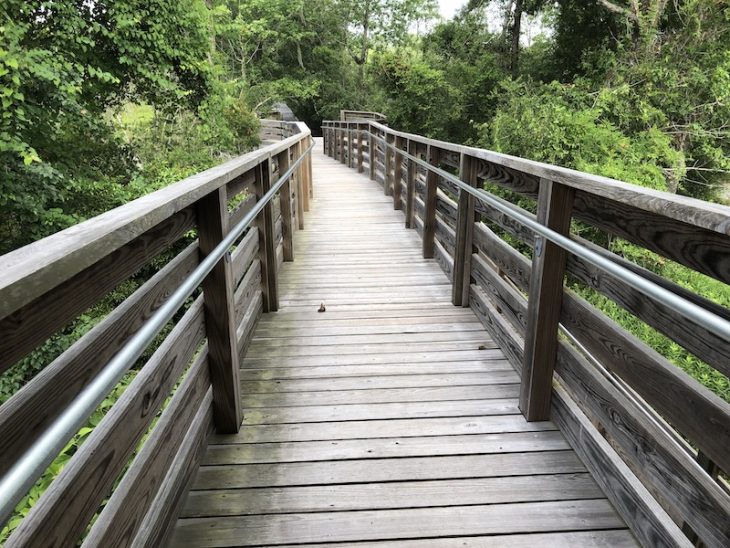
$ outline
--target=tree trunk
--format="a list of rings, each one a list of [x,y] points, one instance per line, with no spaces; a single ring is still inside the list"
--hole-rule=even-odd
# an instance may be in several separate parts
[[[521,23],[524,5],[523,4],[523,0],[515,0],[514,5],[510,41],[510,71],[515,78],[517,76],[519,65],[519,53],[520,45]]]

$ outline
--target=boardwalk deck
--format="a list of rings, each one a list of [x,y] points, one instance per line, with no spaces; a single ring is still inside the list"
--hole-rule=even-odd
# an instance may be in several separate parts
[[[403,218],[377,184],[319,153],[313,156],[316,194],[305,230],[295,234],[296,261],[285,265],[280,278],[280,311],[263,316],[242,367],[241,378],[245,423],[238,435],[213,436],[185,503],[172,540],[174,546],[258,546],[262,545],[407,546],[634,546],[636,542],[559,431],[549,422],[527,423],[518,411],[519,379],[471,310],[452,307],[450,284],[435,261],[422,259],[417,233],[403,229]],[[327,312],[316,312],[322,302]]]

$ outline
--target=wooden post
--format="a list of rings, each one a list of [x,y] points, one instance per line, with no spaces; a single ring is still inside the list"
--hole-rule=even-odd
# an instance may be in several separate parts
[[[218,433],[226,434],[237,433],[242,420],[240,398],[239,371],[234,303],[234,288],[230,253],[227,253],[216,265],[203,281],[205,326],[208,341],[209,365],[213,395],[213,410],[215,426]],[[196,210],[198,222],[199,251],[202,259],[216,247],[228,233],[227,187],[223,186],[204,197],[197,204]]]
[[[300,165],[303,184],[302,183],[303,193],[302,207],[304,212],[309,212],[309,202],[311,194],[311,170],[310,157],[307,155]],[[304,141],[300,141],[300,154],[304,154],[308,146],[308,144]]]
[[[346,150],[347,142],[347,133],[343,123],[341,123],[339,132],[340,136],[341,149],[340,162],[345,165],[347,161],[347,148]]]
[[[370,180],[374,181],[376,178],[376,147],[375,140],[372,133],[372,129],[371,127],[368,133],[369,145],[369,174]]]
[[[280,204],[282,224],[283,248],[283,255],[284,261],[289,262],[294,260],[293,248],[292,202],[292,195],[291,184],[292,176],[290,176],[280,189]],[[288,149],[278,154],[278,159],[279,173],[282,174],[288,170],[290,165],[289,155],[292,149]],[[299,147],[295,146],[294,151],[296,152]]]
[[[364,169],[363,167],[364,159],[364,142],[362,129],[360,124],[357,124],[357,140],[358,144],[357,151],[357,169],[358,173],[363,173]]]
[[[329,133],[329,129],[325,126],[323,126],[323,132],[322,130],[323,140],[323,154],[328,155]]]
[[[355,148],[353,142],[354,144],[354,132],[348,122],[347,127],[347,165],[351,170],[354,164],[353,157]]]
[[[273,205],[271,200],[257,216],[257,223],[259,234],[259,257],[261,264],[261,268],[263,299],[263,312],[273,312],[278,310],[278,286],[276,262],[276,249]],[[271,159],[265,159],[257,168],[255,174],[255,189],[257,201],[261,199],[269,191],[271,183]]]
[[[297,207],[298,227],[300,230],[304,229],[304,220],[305,202],[307,195],[305,177],[305,169],[302,161],[296,171],[297,175],[296,183],[297,185]],[[300,157],[304,148],[303,144],[300,140],[296,147],[296,155],[298,159]]]
[[[423,246],[423,258],[434,258],[434,252],[435,229],[436,219],[436,202],[438,177],[435,172],[428,170],[426,177],[426,187],[424,199],[425,209],[424,213]],[[427,150],[427,158],[430,165],[438,167],[440,163],[440,150],[432,145],[428,145]]]
[[[391,177],[392,169],[392,158],[391,151],[388,145],[392,142],[389,134],[385,134],[384,137],[384,193],[387,196],[391,195],[390,187],[391,183],[392,175]]]
[[[405,220],[405,228],[415,228],[414,217],[415,185],[417,166],[416,162],[409,159],[407,166],[406,193]],[[417,156],[417,143],[409,139],[407,143],[407,149],[409,154],[413,156]]]
[[[308,198],[305,203],[306,207],[306,211],[309,211],[309,199],[314,199],[313,187],[312,164],[312,158],[311,154],[307,154],[305,161],[305,173],[307,182]],[[307,141],[306,145],[307,147],[311,144],[313,140],[311,136],[310,136]]]
[[[394,209],[397,210],[402,209],[401,198],[402,163],[404,157],[398,152],[394,152],[394,164],[393,187],[393,199]],[[403,139],[400,137],[395,137],[394,142],[399,151],[403,145]]]
[[[528,421],[549,420],[553,373],[558,343],[558,325],[562,303],[564,276],[567,253],[564,249],[538,235],[535,240],[528,300],[528,313],[520,396],[520,409]],[[537,221],[549,228],[564,235],[569,234],[574,192],[573,188],[541,178],[538,200]]]
[[[471,264],[473,232],[475,220],[475,198],[464,190],[460,190],[458,198],[456,230],[456,241],[455,245],[452,292],[452,303],[456,306],[468,307],[471,275]],[[460,159],[459,178],[471,186],[476,187],[478,183],[477,174],[478,162],[472,157],[462,153]]]

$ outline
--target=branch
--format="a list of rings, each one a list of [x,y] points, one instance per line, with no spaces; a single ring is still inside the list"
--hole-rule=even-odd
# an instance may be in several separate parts
[[[610,11],[616,13],[623,15],[633,21],[638,23],[638,16],[627,8],[618,5],[611,2],[607,0],[597,0],[600,4]]]

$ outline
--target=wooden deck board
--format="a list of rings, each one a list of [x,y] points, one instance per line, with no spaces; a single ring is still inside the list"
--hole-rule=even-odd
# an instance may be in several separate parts
[[[263,315],[241,367],[243,426],[238,435],[213,435],[171,540],[174,546],[259,546],[264,545],[335,546],[460,546],[520,548],[530,546],[636,546],[634,539],[556,427],[551,422],[525,422],[517,407],[519,380],[472,311],[450,305],[451,286],[435,260],[422,259],[419,235],[403,228],[403,217],[377,184],[317,152],[313,158],[316,197],[305,220],[306,230],[294,234],[295,262],[285,264],[280,276],[280,312]],[[328,310],[316,312],[322,302]]]

